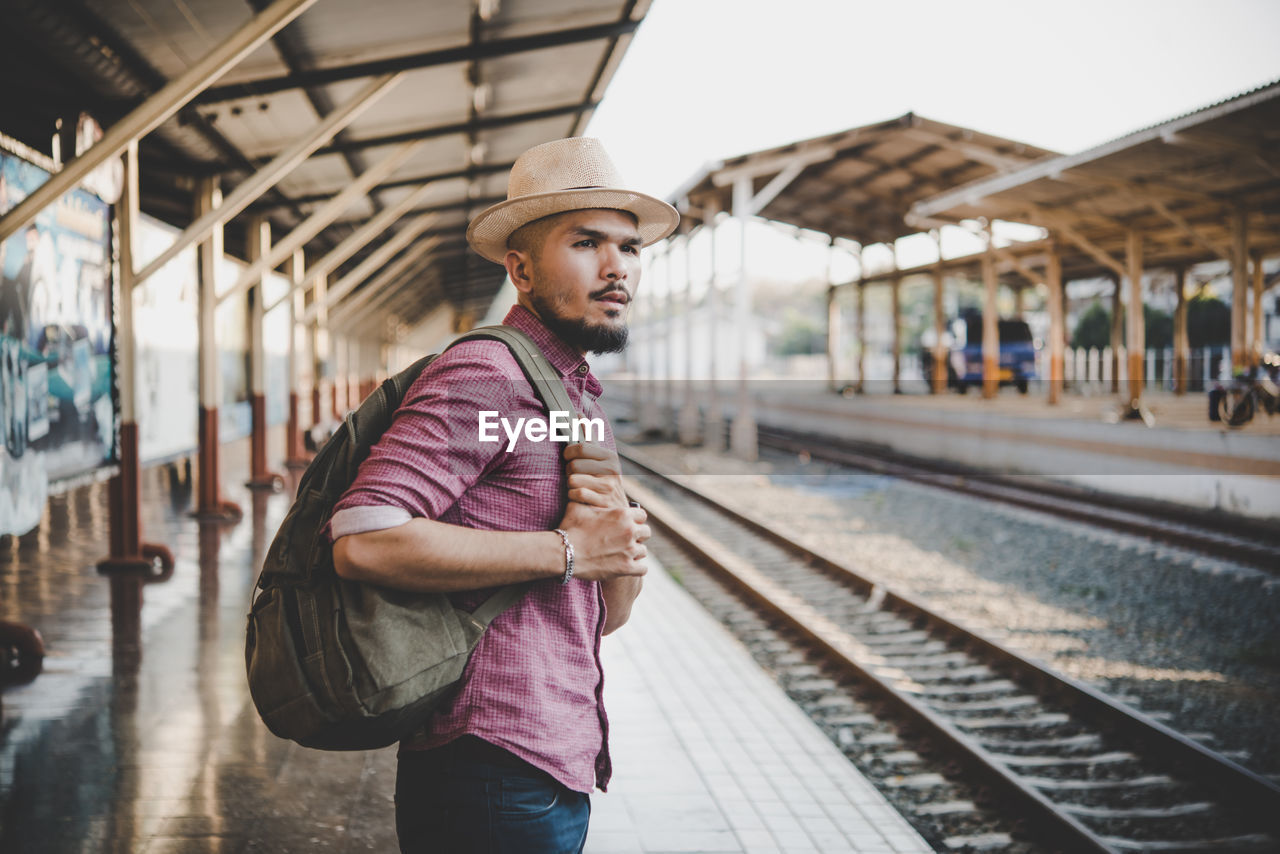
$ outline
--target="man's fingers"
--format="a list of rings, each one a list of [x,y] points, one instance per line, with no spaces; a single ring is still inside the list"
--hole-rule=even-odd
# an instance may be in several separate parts
[[[566,445],[563,456],[566,461],[581,459],[606,460],[617,457],[612,450],[595,443],[572,443]]]
[[[581,473],[573,473],[568,476],[567,485],[569,489],[580,488],[590,489],[604,493],[617,493],[619,486],[615,480],[605,476]]]
[[[596,507],[607,508],[611,505],[607,497],[601,494],[591,490],[582,488],[572,488],[567,491],[567,496],[571,502],[575,502],[581,504]]]
[[[577,458],[568,462],[566,469],[570,474],[577,473],[600,475],[611,475],[615,477],[620,475],[619,469],[608,461],[604,461],[592,458]]]

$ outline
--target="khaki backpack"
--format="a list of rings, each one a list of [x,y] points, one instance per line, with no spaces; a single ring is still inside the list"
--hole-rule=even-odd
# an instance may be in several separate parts
[[[448,697],[461,676],[470,654],[490,622],[522,596],[529,585],[505,586],[472,613],[454,607],[446,593],[413,593],[342,579],[334,571],[331,545],[322,531],[342,495],[355,478],[358,467],[387,428],[403,397],[433,356],[424,357],[386,381],[346,417],[341,428],[325,443],[303,474],[294,503],[273,540],[259,578],[247,625],[246,661],[251,698],[272,733],[312,748],[339,750],[373,749],[388,746],[416,729]],[[529,336],[507,325],[477,329],[456,340],[495,339],[507,345],[547,409],[572,412],[574,408],[559,375]]]

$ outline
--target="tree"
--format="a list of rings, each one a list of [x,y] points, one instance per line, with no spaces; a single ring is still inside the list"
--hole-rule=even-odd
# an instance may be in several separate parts
[[[1199,294],[1187,302],[1188,346],[1194,348],[1228,345],[1230,339],[1231,322],[1229,306],[1221,300],[1204,294]]]
[[[1094,348],[1101,349],[1111,345],[1111,312],[1099,302],[1095,300],[1085,311],[1078,320],[1072,337],[1071,344],[1073,348]]]
[[[776,351],[779,356],[824,353],[826,346],[826,327],[816,318],[803,314],[791,307],[787,307],[783,327],[777,339]]]
[[[1144,336],[1146,349],[1163,349],[1171,346],[1172,340],[1172,317],[1164,311],[1154,308],[1149,305],[1144,305]]]

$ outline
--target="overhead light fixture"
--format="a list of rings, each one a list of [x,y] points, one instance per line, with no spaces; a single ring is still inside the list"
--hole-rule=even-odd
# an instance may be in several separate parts
[[[492,94],[492,86],[488,83],[481,83],[473,87],[472,94],[472,104],[475,114],[483,113],[489,105]]]
[[[477,0],[477,13],[480,19],[487,23],[497,14],[500,4],[500,0]]]

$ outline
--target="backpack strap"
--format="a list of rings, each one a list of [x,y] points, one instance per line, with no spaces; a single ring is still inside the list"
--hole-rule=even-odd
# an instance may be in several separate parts
[[[572,413],[576,411],[560,374],[551,364],[535,341],[523,331],[510,326],[496,325],[475,329],[457,338],[450,346],[465,340],[487,339],[500,341],[506,345],[519,364],[540,400],[547,409]],[[528,582],[503,587],[478,606],[472,613],[472,618],[485,629],[498,616],[521,599],[536,582]]]
[[[506,344],[532,385],[537,395],[547,409],[575,413],[575,408],[559,373],[549,362],[537,344],[525,332],[510,326],[497,325],[478,328],[456,339],[450,346],[465,340],[482,339],[498,340]]]
[[[525,582],[504,587],[495,593],[477,607],[472,613],[472,618],[485,629],[494,619],[522,598],[535,582]]]

